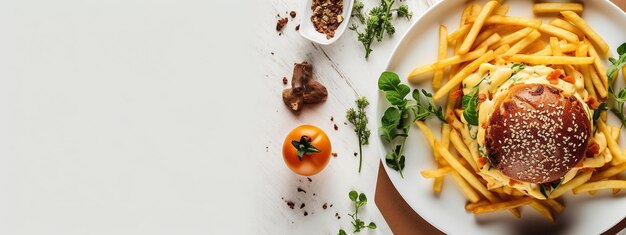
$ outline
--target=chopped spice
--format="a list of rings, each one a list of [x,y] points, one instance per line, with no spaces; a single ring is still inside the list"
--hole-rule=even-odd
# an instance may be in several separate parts
[[[311,182],[312,182],[312,179],[309,177],[307,177],[308,181]]]
[[[300,25],[299,23],[295,28],[296,31],[299,31]]]
[[[305,203],[302,203],[300,207],[300,209],[304,208],[305,207]]]
[[[290,18],[295,18],[296,16],[296,12],[294,11],[292,11],[288,14],[292,17]]]
[[[354,154],[355,157],[358,155],[355,151]]]
[[[313,0],[311,8],[313,12],[311,20],[316,30],[317,31],[325,34],[327,39],[333,38],[335,34],[335,31],[343,21],[344,19],[342,15],[343,11],[343,0]]]
[[[337,212],[335,215],[335,216],[337,219],[341,219],[341,218]]]
[[[333,157],[337,157],[337,153],[333,152],[331,154]]]
[[[294,209],[295,205],[296,204],[292,201],[286,201],[287,204],[290,209]]]
[[[330,118],[330,121],[334,121],[334,117],[332,115]]]
[[[338,127],[335,123],[334,126],[334,130],[338,130]]]
[[[308,212],[304,211],[304,216],[307,216],[308,214]]]
[[[284,26],[288,23],[288,18],[286,17],[284,18],[279,18],[277,22],[276,29],[276,31],[281,31]]]
[[[299,187],[298,186],[297,191],[300,192],[306,193],[307,192],[303,189]]]
[[[322,207],[325,211],[326,210],[328,206],[327,207],[327,203],[324,203]]]
[[[288,79],[285,77],[284,78],[283,76],[282,81],[285,86],[288,82]]]

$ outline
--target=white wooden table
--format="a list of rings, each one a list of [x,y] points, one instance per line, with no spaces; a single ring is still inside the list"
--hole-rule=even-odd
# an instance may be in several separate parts
[[[404,1],[415,14],[411,20],[401,19],[395,20],[396,32],[394,36],[374,45],[369,60],[365,60],[363,46],[356,38],[356,33],[347,30],[337,42],[326,47],[314,44],[300,36],[294,28],[304,19],[298,16],[289,20],[281,35],[274,29],[278,14],[282,17],[288,16],[287,12],[294,10],[298,13],[302,12],[306,1],[290,1],[270,0],[268,4],[263,4],[261,20],[257,24],[255,51],[261,57],[264,79],[262,89],[266,111],[272,114],[262,116],[266,119],[262,138],[265,143],[260,169],[264,183],[258,184],[258,190],[264,192],[261,198],[264,221],[260,225],[260,234],[336,234],[341,227],[348,232],[353,231],[347,213],[352,213],[353,207],[347,195],[350,190],[354,189],[367,195],[369,204],[359,213],[364,222],[374,221],[380,228],[371,234],[387,234],[391,233],[374,203],[374,193],[379,160],[377,145],[372,145],[364,147],[362,172],[357,175],[358,159],[353,154],[358,151],[358,143],[352,127],[344,125],[346,109],[355,106],[354,101],[357,97],[366,96],[371,103],[376,101],[378,77],[385,67],[391,52],[409,26],[422,15],[424,11],[437,2],[436,0]],[[320,127],[330,136],[333,146],[333,151],[338,153],[337,158],[332,158],[327,168],[319,174],[311,177],[312,183],[305,177],[297,176],[284,165],[281,154],[282,140],[291,129],[301,124],[312,124]],[[282,102],[281,93],[287,86],[282,83],[283,76],[291,79],[293,63],[305,61],[313,64],[314,76],[328,88],[329,94],[328,100],[323,104],[305,108],[299,116],[293,115]],[[373,104],[367,112],[370,119],[369,129],[377,128],[372,123],[376,122]],[[379,1],[365,0],[365,10]],[[290,209],[284,200],[290,200],[296,203],[295,209]],[[332,204],[333,208],[321,209],[324,203]],[[307,193],[297,192],[298,187],[305,189]],[[333,130],[333,124],[337,124],[338,130]],[[301,203],[305,203],[305,208],[299,209]],[[341,219],[337,219],[334,213],[339,213]],[[306,210],[309,216],[303,216]],[[334,122],[329,120],[334,116]]]

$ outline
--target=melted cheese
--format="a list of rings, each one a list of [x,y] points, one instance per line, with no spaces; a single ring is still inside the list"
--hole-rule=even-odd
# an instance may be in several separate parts
[[[464,94],[470,93],[475,86],[478,86],[478,94],[484,97],[492,97],[492,99],[488,99],[481,103],[478,108],[479,119],[478,122],[478,127],[470,126],[463,120],[466,127],[472,133],[472,128],[477,128],[477,134],[473,136],[469,139],[464,136],[464,142],[473,149],[472,156],[476,162],[481,154],[485,154],[480,150],[484,145],[486,129],[482,127],[487,125],[497,101],[505,97],[508,89],[513,85],[518,84],[545,84],[557,87],[562,90],[565,95],[573,95],[578,99],[584,107],[590,122],[593,126],[591,111],[584,101],[588,96],[587,92],[584,89],[584,79],[580,73],[574,75],[575,84],[568,83],[558,78],[558,84],[551,84],[546,78],[554,69],[544,66],[527,66],[522,70],[514,74],[510,66],[497,66],[485,63],[481,65],[477,72],[467,77],[463,83],[463,90]],[[540,185],[533,183],[516,181],[503,174],[498,170],[489,166],[489,164],[485,164],[478,173],[487,181],[487,186],[490,190],[503,187],[507,190],[513,188],[533,197],[540,199],[546,199],[540,190]],[[583,159],[582,163],[570,170],[563,178],[561,183],[565,183],[573,179],[581,168],[598,168],[610,161],[612,157],[607,149],[606,137],[601,132],[597,132],[593,138],[600,148],[600,152],[592,158],[587,158]]]

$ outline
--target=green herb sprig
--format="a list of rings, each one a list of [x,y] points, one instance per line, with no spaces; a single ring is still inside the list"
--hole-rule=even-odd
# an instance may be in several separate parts
[[[624,104],[626,101],[626,88],[621,88],[616,94],[616,90],[614,86],[614,82],[615,76],[622,67],[626,66],[626,43],[624,43],[617,48],[618,59],[610,57],[609,60],[611,64],[607,69],[607,74],[609,81],[609,88],[608,105],[613,113],[619,118],[622,123],[622,127],[626,125],[626,116],[624,112]]]
[[[379,89],[384,92],[387,100],[392,106],[386,109],[381,120],[381,125],[379,128],[379,132],[382,138],[391,146],[391,150],[386,154],[385,161],[387,166],[399,172],[402,177],[405,164],[405,156],[402,154],[406,140],[413,122],[417,120],[424,120],[431,116],[435,116],[444,123],[446,123],[443,113],[443,109],[435,104],[432,98],[432,95],[424,90],[418,91],[416,88],[412,93],[413,101],[405,98],[412,90],[406,85],[401,83],[398,75],[392,72],[383,72],[379,78],[378,84]],[[422,102],[421,94],[424,95],[426,102]]]
[[[395,28],[392,23],[392,11],[396,12],[397,17],[403,17],[409,20],[412,16],[414,14],[408,10],[408,5],[404,4],[400,5],[399,8],[393,8],[394,0],[381,0],[380,5],[373,8],[368,12],[367,16],[362,13],[363,5],[362,1],[356,0],[353,6],[353,14],[358,19],[361,24],[365,24],[365,29],[360,33],[356,24],[351,24],[350,29],[356,32],[358,36],[358,40],[362,43],[365,49],[365,58],[368,59],[370,53],[372,52],[371,45],[374,40],[379,42],[383,40],[385,33],[391,37],[395,32]]]
[[[361,173],[362,161],[363,158],[362,153],[362,148],[364,145],[368,145],[369,135],[370,137],[370,131],[367,127],[368,121],[367,115],[365,109],[369,104],[366,97],[361,97],[355,101],[357,105],[357,110],[351,108],[347,110],[346,117],[353,126],[358,139],[359,145],[359,165],[358,172]]]
[[[355,212],[352,214],[348,214],[352,219],[353,221],[351,222],[354,228],[354,233],[357,233],[366,228],[369,229],[376,229],[377,227],[375,223],[371,222],[367,225],[365,225],[365,222],[358,218],[358,215],[359,209],[367,204],[367,198],[365,194],[364,193],[360,193],[360,195],[357,191],[353,190],[349,192],[349,196],[350,200],[354,203],[355,207]],[[343,229],[339,229],[338,235],[346,235],[346,233]]]

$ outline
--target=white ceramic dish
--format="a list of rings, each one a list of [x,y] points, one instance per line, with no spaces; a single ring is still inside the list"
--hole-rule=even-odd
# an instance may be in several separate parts
[[[430,148],[417,128],[413,127],[405,147],[406,165],[403,178],[395,171],[387,167],[385,169],[394,185],[413,210],[430,223],[447,234],[599,234],[613,226],[626,217],[626,198],[623,192],[618,196],[613,196],[608,192],[600,192],[594,198],[584,194],[575,196],[568,193],[564,198],[566,210],[558,216],[557,223],[553,224],[531,209],[524,208],[521,219],[517,219],[507,212],[476,216],[464,209],[466,200],[451,180],[446,178],[443,192],[436,196],[432,191],[432,180],[423,178],[418,174],[422,170],[435,168]],[[396,72],[406,84],[405,77],[415,66],[433,62],[437,56],[438,25],[443,24],[447,26],[450,32],[457,29],[465,0],[446,0],[433,7],[414,23],[397,46],[388,63],[387,70]],[[606,39],[614,55],[616,47],[626,41],[626,14],[608,1],[585,1],[585,9],[583,16],[596,31]],[[531,8],[533,1],[505,1],[510,7],[509,15],[533,17]],[[389,105],[380,92],[377,104],[377,125],[380,125],[380,118]],[[380,156],[383,162],[387,149],[380,138],[374,138],[381,148]],[[440,122],[434,118],[427,121],[431,128],[440,129]],[[432,92],[430,82],[412,88],[423,88]],[[623,79],[619,78],[618,87],[624,86]],[[620,145],[626,146],[625,138],[621,138]],[[617,124],[615,117],[610,123]]]
[[[312,3],[312,0],[307,0],[304,7],[303,11],[303,17],[301,18],[300,27],[299,31],[302,36],[307,39],[318,44],[324,45],[328,45],[334,43],[344,33],[348,26],[351,15],[354,0],[344,0],[344,3],[342,15],[344,19],[343,21],[336,30],[333,38],[327,39],[325,34],[316,31],[311,20],[312,11],[311,7]]]

